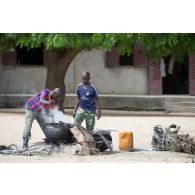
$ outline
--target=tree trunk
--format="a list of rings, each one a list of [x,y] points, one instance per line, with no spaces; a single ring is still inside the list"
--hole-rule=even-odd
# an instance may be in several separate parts
[[[46,88],[52,90],[55,88],[60,88],[61,92],[61,94],[59,100],[59,110],[63,111],[63,105],[65,97],[65,86],[64,81],[67,70],[72,61],[80,51],[81,50],[75,49],[68,49],[63,56],[64,57],[56,57],[55,55],[51,55],[51,60],[48,64],[47,74],[46,83]]]

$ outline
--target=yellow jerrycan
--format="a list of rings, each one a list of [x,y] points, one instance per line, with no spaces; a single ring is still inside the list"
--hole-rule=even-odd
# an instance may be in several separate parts
[[[119,133],[119,148],[120,150],[124,150],[128,151],[133,149],[133,132],[129,131],[122,131],[120,132]]]

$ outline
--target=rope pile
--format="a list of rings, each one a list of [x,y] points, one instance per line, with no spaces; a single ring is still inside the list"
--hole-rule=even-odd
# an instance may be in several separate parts
[[[152,146],[154,150],[166,151],[181,152],[192,154],[195,154],[195,142],[194,137],[193,137],[188,134],[178,134],[180,127],[177,126],[173,124],[167,128],[163,129],[162,126],[158,125],[154,127],[154,134],[152,138]]]

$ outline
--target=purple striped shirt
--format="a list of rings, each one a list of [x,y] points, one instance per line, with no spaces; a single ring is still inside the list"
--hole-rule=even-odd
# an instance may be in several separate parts
[[[40,100],[40,99],[42,96],[44,100],[49,101],[49,95],[51,91],[47,89],[42,89],[41,91],[36,94],[31,98],[27,101],[27,107],[32,110],[37,112],[42,110],[44,108],[48,109],[52,106],[50,105],[41,103]],[[56,100],[52,105],[53,107],[56,106]]]

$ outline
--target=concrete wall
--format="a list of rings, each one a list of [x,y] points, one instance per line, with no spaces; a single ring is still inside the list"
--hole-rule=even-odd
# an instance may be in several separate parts
[[[19,66],[18,67],[14,66],[0,66],[0,93],[3,94],[7,91],[8,94],[30,94],[35,93],[41,89],[45,87],[46,69],[47,68],[34,66],[29,67]]]
[[[93,51],[80,53],[73,61],[68,70],[65,78],[66,90],[67,93],[75,93],[76,85],[81,82],[81,75],[83,71],[89,71],[91,74],[91,82],[96,85],[100,94],[115,94],[138,95],[143,95],[148,94],[148,68],[137,68],[132,66],[115,68],[109,68],[109,69],[105,67],[105,52],[98,50],[91,50]],[[4,66],[0,64],[0,94],[4,94],[7,87],[7,94],[28,94],[35,93],[41,89],[45,87],[46,72],[46,68],[41,66]]]
[[[100,94],[116,94],[139,95],[144,95],[148,94],[148,68],[137,68],[133,66],[129,66],[116,68],[105,68],[105,52],[98,50],[93,50],[89,52],[80,53],[74,60],[72,64],[69,68],[65,80],[66,85],[69,93],[75,93],[76,85],[81,82],[81,75],[83,71],[89,71],[91,74],[91,82],[95,84]],[[72,75],[73,80],[72,80],[70,75]]]
[[[100,95],[101,103],[101,108],[120,108],[143,109],[163,109],[162,99],[146,99],[151,96],[147,96],[145,99],[141,97],[139,98],[136,96],[148,94],[148,68],[141,68],[130,66],[115,68],[105,68],[105,52],[98,50],[91,50],[93,51],[80,53],[73,61],[68,70],[65,79],[67,96],[65,100],[65,108],[70,108],[74,107],[75,101],[75,93],[77,84],[81,82],[81,75],[83,71],[89,71],[91,74],[91,82],[96,85]],[[0,107],[23,107],[25,103],[31,96],[33,94],[45,87],[45,83],[47,70],[44,66],[13,66],[1,65],[1,57],[0,60]],[[7,89],[7,94],[5,98],[6,87]],[[132,95],[136,97],[131,97]]]

